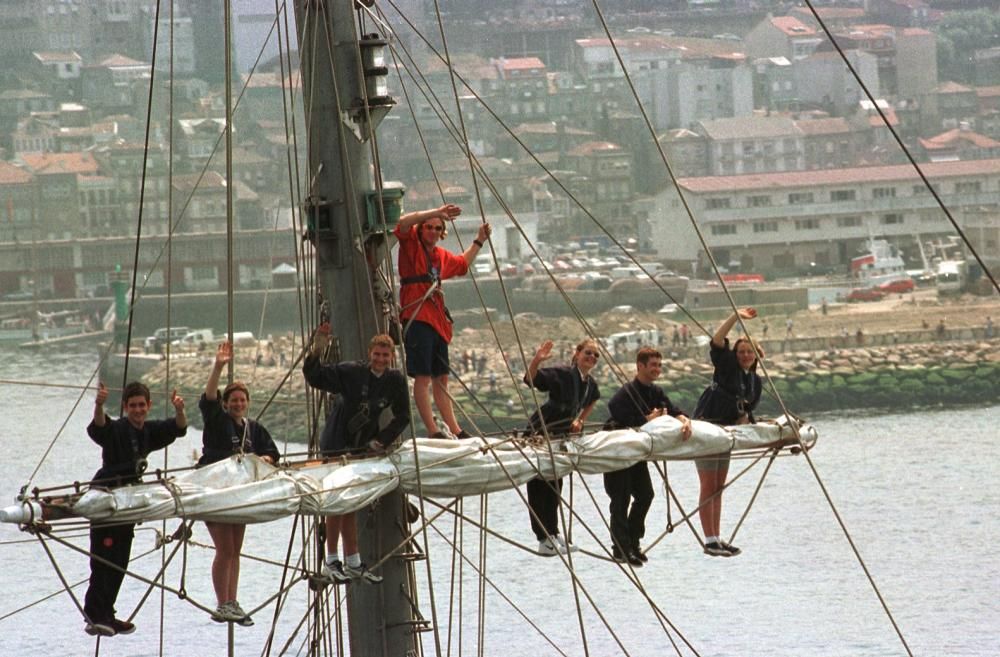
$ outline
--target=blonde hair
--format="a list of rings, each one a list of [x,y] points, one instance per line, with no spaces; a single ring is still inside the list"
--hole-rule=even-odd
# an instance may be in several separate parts
[[[391,336],[384,334],[380,334],[373,336],[369,343],[368,348],[369,353],[376,347],[384,347],[392,350],[395,348],[395,344]]]
[[[579,354],[583,349],[589,345],[593,346],[595,350],[600,354],[600,348],[596,340],[589,338],[585,338],[576,345],[574,353],[571,359],[571,363],[575,365]]]

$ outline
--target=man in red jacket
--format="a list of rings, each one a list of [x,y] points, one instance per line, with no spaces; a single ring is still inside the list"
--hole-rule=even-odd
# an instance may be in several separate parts
[[[453,221],[462,211],[457,205],[447,204],[437,208],[403,215],[394,231],[399,243],[398,266],[400,278],[400,317],[402,322],[407,374],[414,379],[413,397],[419,414],[430,437],[444,437],[437,427],[431,406],[431,394],[443,422],[455,437],[468,437],[456,420],[448,390],[449,357],[448,346],[452,338],[452,321],[445,305],[441,281],[466,274],[470,265],[490,237],[492,227],[487,223],[480,224],[476,238],[461,255],[450,252],[436,244],[447,235],[446,221]]]

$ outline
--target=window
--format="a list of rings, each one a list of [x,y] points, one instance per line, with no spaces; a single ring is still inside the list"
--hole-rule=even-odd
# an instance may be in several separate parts
[[[856,198],[856,194],[855,190],[833,190],[830,194],[830,198],[832,202],[854,201]]]
[[[880,222],[883,225],[896,225],[904,223],[904,217],[900,214],[886,214],[881,217]]]
[[[776,221],[769,221],[765,222],[753,222],[753,233],[778,232],[778,225]]]
[[[748,207],[767,207],[771,205],[771,197],[767,195],[756,195],[747,197],[747,203]]]
[[[840,217],[837,217],[837,227],[858,227],[862,225],[861,217],[857,216],[844,216]]]
[[[896,195],[896,189],[893,187],[877,187],[872,190],[873,199],[890,198],[894,198]]]
[[[930,193],[926,185],[913,185],[912,192],[914,196],[922,195]]]
[[[977,181],[972,182],[958,182],[955,186],[955,193],[959,194],[968,193],[977,193],[981,191],[981,182]]]
[[[741,145],[743,155],[749,155],[754,153],[754,141],[743,141]]]
[[[795,261],[794,254],[790,253],[786,253],[782,254],[775,254],[772,259],[773,267],[777,269],[789,270],[795,267]]]
[[[819,220],[811,218],[809,219],[799,219],[795,221],[795,230],[814,230],[819,229]]]
[[[713,209],[723,209],[732,207],[731,206],[729,198],[708,198],[706,201],[706,209],[712,210]]]
[[[735,224],[716,224],[711,226],[711,231],[713,235],[731,235],[736,234],[737,230]]]
[[[814,202],[814,196],[812,192],[800,192],[798,193],[792,193],[788,195],[788,205],[809,204]]]

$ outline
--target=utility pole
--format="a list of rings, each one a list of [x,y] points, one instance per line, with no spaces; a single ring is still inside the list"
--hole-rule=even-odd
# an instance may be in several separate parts
[[[386,42],[358,36],[356,4],[349,0],[294,0],[302,78],[302,94],[307,132],[308,160],[304,214],[308,237],[314,244],[317,256],[317,277],[331,320],[334,356],[339,360],[365,358],[370,337],[386,331],[386,293],[373,272],[385,259],[389,246],[382,212],[376,209],[374,221],[370,197],[376,189],[368,139],[373,127],[394,103],[388,96],[375,93],[375,80],[384,84],[387,69],[371,62],[371,45]],[[396,555],[384,562],[377,572],[384,578],[382,584],[350,583],[347,590],[348,621],[351,657],[399,657],[418,654],[415,611],[409,600],[417,599],[410,586],[410,562]],[[360,549],[365,563],[374,564],[402,543],[410,531],[403,509],[403,494],[397,491],[380,498],[375,505],[357,513]]]

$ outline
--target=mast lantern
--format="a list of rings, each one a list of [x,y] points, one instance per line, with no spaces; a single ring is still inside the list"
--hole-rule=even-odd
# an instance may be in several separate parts
[[[396,103],[395,99],[388,94],[388,71],[386,56],[388,41],[375,34],[369,34],[362,37],[359,41],[364,90],[364,96],[355,102],[347,112],[349,120],[345,122],[360,141],[365,142]]]

